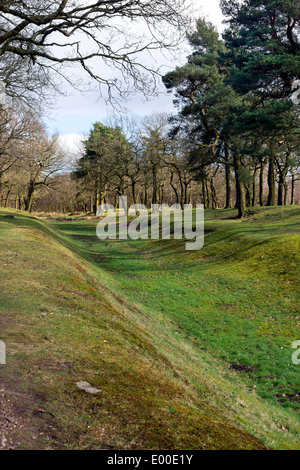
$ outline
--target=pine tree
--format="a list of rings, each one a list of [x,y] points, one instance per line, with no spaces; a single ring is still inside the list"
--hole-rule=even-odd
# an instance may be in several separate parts
[[[242,147],[239,134],[234,127],[234,116],[243,104],[242,98],[235,92],[228,80],[229,72],[225,62],[221,63],[221,58],[226,56],[226,48],[215,27],[204,19],[198,19],[196,26],[196,32],[187,36],[194,52],[189,56],[187,64],[167,74],[163,79],[165,86],[170,90],[174,89],[177,97],[176,103],[180,109],[178,123],[181,128],[185,125],[190,138],[194,143],[194,149],[191,153],[190,164],[200,180],[206,179],[206,166],[218,163],[223,163],[228,171],[230,163],[234,169],[236,185],[236,205],[238,209],[238,216],[242,218],[246,211],[246,207],[244,183],[248,178],[247,170],[243,169],[243,157],[241,153]],[[227,194],[230,190],[229,179],[227,174]],[[203,190],[203,200],[205,199]]]
[[[225,0],[221,0],[221,5],[223,12],[228,18],[229,27],[225,32],[224,37],[227,51],[223,58],[229,68],[230,74],[229,81],[236,92],[247,97],[250,104],[248,108],[242,111],[236,122],[240,132],[245,134],[256,135],[259,140],[262,136],[269,151],[268,160],[268,182],[269,188],[268,205],[275,205],[275,176],[276,160],[282,149],[282,143],[288,146],[288,138],[299,139],[299,115],[294,102],[290,99],[295,90],[295,85],[300,76],[300,5],[298,0]],[[287,123],[289,128],[286,133]]]

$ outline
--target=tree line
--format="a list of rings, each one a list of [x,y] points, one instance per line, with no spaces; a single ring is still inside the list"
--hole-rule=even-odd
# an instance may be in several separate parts
[[[38,117],[27,109],[15,109],[8,108],[0,110],[0,207],[13,207],[20,210],[32,211],[35,197],[53,186],[55,173],[63,170],[67,167],[68,158],[59,140],[58,135],[49,136],[44,125]]]
[[[235,203],[239,217],[243,217],[250,206],[295,203],[295,184],[298,179],[300,159],[299,121],[300,55],[300,12],[299,3],[295,1],[260,1],[254,0],[234,1],[222,0],[221,5],[228,26],[221,38],[213,24],[202,18],[198,20],[194,31],[187,35],[192,51],[184,65],[165,75],[163,81],[167,89],[175,93],[175,103],[179,112],[169,119],[171,126],[167,134],[157,123],[143,133],[141,138],[128,146],[121,161],[116,160],[113,164],[118,170],[115,194],[124,193],[124,182],[131,184],[133,201],[136,202],[136,184],[129,183],[128,158],[138,174],[143,169],[145,177],[141,186],[151,182],[152,203],[157,203],[167,184],[174,190],[173,201],[183,203],[192,202],[192,186],[197,182],[201,200],[205,206],[218,207],[219,200],[214,181],[222,171],[226,188],[225,207],[231,207],[232,187],[234,187]],[[97,132],[95,127],[86,143],[86,152],[79,165],[97,165],[96,160],[104,152],[104,146],[100,144],[99,151],[94,144]],[[94,207],[106,197],[107,180],[102,188],[96,176]],[[88,173],[86,166],[86,174],[78,169],[75,175],[85,181]],[[140,195],[140,202],[147,203],[147,191]],[[265,175],[267,182],[267,196],[263,195]],[[164,183],[158,182],[158,170]],[[290,182],[290,195],[287,191]]]
[[[194,144],[189,161],[192,168],[203,180],[208,167],[215,167],[220,164],[225,167],[226,207],[230,199],[230,172],[234,173],[236,202],[239,217],[243,217],[250,205],[255,205],[257,196],[256,179],[259,173],[258,204],[263,205],[263,186],[264,172],[266,165],[268,189],[267,206],[287,204],[287,176],[291,179],[290,203],[295,202],[295,183],[299,169],[299,132],[300,42],[300,10],[298,1],[263,1],[251,0],[237,1],[221,0],[221,7],[228,24],[222,39],[213,25],[203,19],[198,20],[196,30],[188,35],[192,51],[186,64],[167,74],[163,79],[167,89],[175,91],[178,113],[174,118],[174,133],[184,131]]]
[[[294,0],[221,0],[221,6],[226,22],[226,29],[221,36],[210,22],[201,17],[187,35],[191,50],[185,65],[176,68],[162,77],[166,89],[173,94],[176,112],[172,115],[156,114],[140,119],[119,118],[107,123],[96,122],[83,143],[83,151],[71,170],[57,136],[49,137],[41,122],[31,113],[1,109],[1,150],[0,163],[1,205],[14,205],[19,208],[61,212],[85,211],[95,213],[102,202],[116,203],[119,195],[127,195],[132,203],[153,204],[173,204],[203,203],[205,207],[236,207],[238,217],[243,217],[251,207],[258,205],[281,205],[299,203],[299,162],[300,14],[299,2]],[[26,54],[26,60],[53,60],[37,52],[46,47],[44,38],[40,44],[31,44],[37,54]],[[59,13],[57,17],[63,32],[68,23],[63,21]],[[9,46],[6,53],[18,55],[18,51]],[[41,33],[39,21],[35,26],[38,38]],[[89,57],[84,57],[83,63],[89,63]],[[27,33],[25,42],[31,40]]]

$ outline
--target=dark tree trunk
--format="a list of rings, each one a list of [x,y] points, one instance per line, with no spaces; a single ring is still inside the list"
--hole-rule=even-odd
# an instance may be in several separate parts
[[[282,181],[281,177],[279,177],[278,188],[278,199],[277,203],[279,206],[283,205],[284,186],[284,182]]]
[[[146,182],[144,186],[144,192],[143,203],[147,208],[148,202],[148,188]]]
[[[269,160],[268,173],[268,185],[269,191],[267,205],[270,206],[274,206],[275,204],[276,191],[275,176],[275,171],[274,158],[270,156]]]
[[[230,178],[231,170],[229,162],[229,154],[227,145],[225,145],[225,174],[226,194],[226,199],[225,208],[230,208],[231,206],[231,191]]]
[[[188,204],[188,187],[189,183],[185,181],[184,184],[184,204]]]
[[[212,207],[213,209],[217,209],[218,207],[218,200],[216,190],[213,182],[213,178],[211,178],[210,181],[210,186],[212,201]]]
[[[278,169],[279,171],[278,191],[278,205],[286,205],[286,199],[287,195],[286,194],[287,190],[286,179],[285,181],[286,175],[288,170],[285,168],[283,169],[279,167]]]
[[[158,202],[158,190],[157,173],[156,167],[157,166],[153,165],[152,170],[152,190],[153,188],[152,197],[152,204],[157,204]]]
[[[207,199],[206,194],[205,181],[203,177],[202,182],[202,202],[204,206],[204,208],[207,208]]]
[[[296,175],[292,174],[291,191],[291,197],[290,204],[293,205],[294,205],[295,201],[295,176]]]
[[[245,215],[246,211],[246,207],[245,188],[243,183],[241,182],[240,175],[242,167],[241,158],[240,154],[236,153],[234,155],[235,181],[236,181],[236,207],[238,210],[238,217],[241,218]]]
[[[174,176],[172,172],[170,179],[170,185],[174,192],[176,200],[176,204],[179,204],[179,195],[176,187],[173,182],[173,178]]]
[[[33,183],[32,182],[28,185],[26,197],[24,199],[24,210],[30,212],[32,211],[33,195],[35,187]]]

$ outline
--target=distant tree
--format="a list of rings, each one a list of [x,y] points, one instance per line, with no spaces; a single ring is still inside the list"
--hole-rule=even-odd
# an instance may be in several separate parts
[[[132,147],[123,133],[120,127],[112,128],[98,122],[93,125],[87,140],[84,142],[85,150],[85,154],[78,161],[74,176],[85,189],[90,191],[92,203],[91,204],[92,210],[96,213],[98,206],[106,201],[107,196],[109,192],[115,192],[116,196],[124,195],[124,191],[128,184],[127,179],[128,175],[129,165],[133,157]]]
[[[78,200],[76,182],[71,177],[70,172],[64,172],[56,172],[51,178],[51,184],[45,187],[40,189],[35,199],[34,210],[38,212],[51,212],[64,214],[67,213],[73,213],[79,211],[87,212],[87,207],[85,206],[83,201]]]
[[[170,174],[170,184],[175,194],[176,199],[176,203],[179,203],[183,208],[185,204],[189,204],[189,191],[191,183],[195,180],[194,176],[189,165],[190,152],[191,148],[190,142],[184,132],[178,132],[175,137],[170,140],[168,153],[164,159],[165,164],[169,170]]]
[[[52,176],[57,172],[62,170],[68,166],[67,156],[61,146],[57,134],[49,137],[43,124],[38,120],[33,118],[31,122],[31,126],[27,134],[23,136],[22,142],[19,148],[19,156],[15,166],[18,172],[17,181],[21,182],[21,193],[19,195],[23,203],[23,209],[30,212],[32,211],[35,193],[38,189],[48,187],[52,182]]]
[[[170,152],[170,138],[168,134],[169,127],[168,124],[168,115],[164,113],[154,113],[151,115],[147,116],[143,119],[141,131],[141,141],[143,149],[143,155],[144,167],[146,171],[146,176],[148,183],[150,182],[152,193],[152,204],[158,204],[161,202],[160,189],[165,185],[165,176],[163,173],[163,169],[165,165],[165,161]],[[147,205],[146,200],[143,204]]]
[[[33,115],[23,108],[14,109],[7,107],[2,107],[0,110],[0,192],[4,183],[4,177],[6,180],[6,186],[8,180],[5,176],[16,164],[20,158],[20,148],[23,146],[24,138],[29,133],[32,125]]]

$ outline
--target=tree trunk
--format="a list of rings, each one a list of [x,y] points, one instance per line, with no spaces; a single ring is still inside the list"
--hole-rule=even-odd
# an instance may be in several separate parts
[[[250,207],[251,203],[251,198],[249,185],[244,184],[245,192],[246,207]]]
[[[206,194],[205,181],[203,177],[202,182],[202,201],[205,209],[206,207],[207,209],[207,199]]]
[[[285,180],[284,187],[284,205],[287,205],[288,189],[288,186]]]
[[[180,187],[180,201],[182,209],[184,207],[185,197],[184,190],[184,186],[183,182],[182,177],[179,171],[177,169],[179,181]]]
[[[189,183],[185,181],[184,182],[184,204],[188,204],[188,187]]]
[[[268,185],[269,191],[267,205],[270,206],[274,206],[275,204],[276,188],[275,171],[274,158],[270,156],[269,160],[268,173]]]
[[[212,207],[213,209],[217,209],[218,207],[218,202],[216,190],[213,182],[213,178],[211,178],[210,181],[210,185],[212,201]]]
[[[279,175],[278,190],[278,205],[286,205],[286,200],[287,194],[286,196],[287,191],[286,176],[288,169],[284,168],[285,169],[280,168],[278,164]]]
[[[159,205],[162,205],[164,202],[164,184],[161,184],[159,187]]]
[[[176,187],[173,182],[173,178],[174,176],[172,172],[170,179],[170,185],[174,192],[176,200],[176,204],[179,204],[179,195]]]
[[[210,196],[209,192],[207,179],[205,179],[205,186],[206,192],[207,204],[207,208],[211,207],[210,206]]]
[[[6,194],[5,200],[4,203],[4,207],[6,208],[8,204],[8,199],[10,192],[10,190],[8,190]]]
[[[236,207],[238,210],[238,217],[241,218],[245,215],[246,211],[246,207],[245,188],[240,178],[241,169],[242,169],[241,157],[239,153],[234,153],[234,166],[235,170],[236,192]]]
[[[131,181],[132,195],[134,205],[138,204],[137,203],[136,188],[136,183],[132,177]]]
[[[100,191],[98,185],[95,187],[94,198],[94,214],[98,213],[97,212],[97,210],[100,204]]]
[[[34,190],[35,188],[33,183],[32,182],[28,185],[26,197],[24,197],[24,210],[30,212],[32,211],[33,196]]]
[[[145,182],[144,189],[144,196],[143,203],[147,208],[148,202],[148,188],[146,183]]]
[[[256,180],[257,166],[255,166],[253,175],[252,192],[252,207],[254,207],[256,203]]]
[[[264,172],[265,165],[263,161],[261,161],[260,169],[259,182],[259,204],[262,208],[263,204],[263,194]]]
[[[229,162],[229,154],[227,145],[225,143],[225,174],[226,194],[226,198],[225,209],[231,207],[231,193],[230,176],[231,170]]]
[[[157,204],[158,202],[158,190],[157,173],[156,167],[154,164],[152,167],[152,190],[153,188],[152,197],[152,204]]]
[[[190,189],[189,195],[188,204],[192,204],[193,202],[193,189],[192,187],[188,188]]]
[[[296,175],[292,174],[291,191],[291,197],[290,204],[293,205],[294,205],[295,201],[295,176]]]
[[[284,186],[284,182],[282,178],[282,175],[279,176],[278,189],[278,198],[277,202],[278,206],[282,206],[283,204]]]

